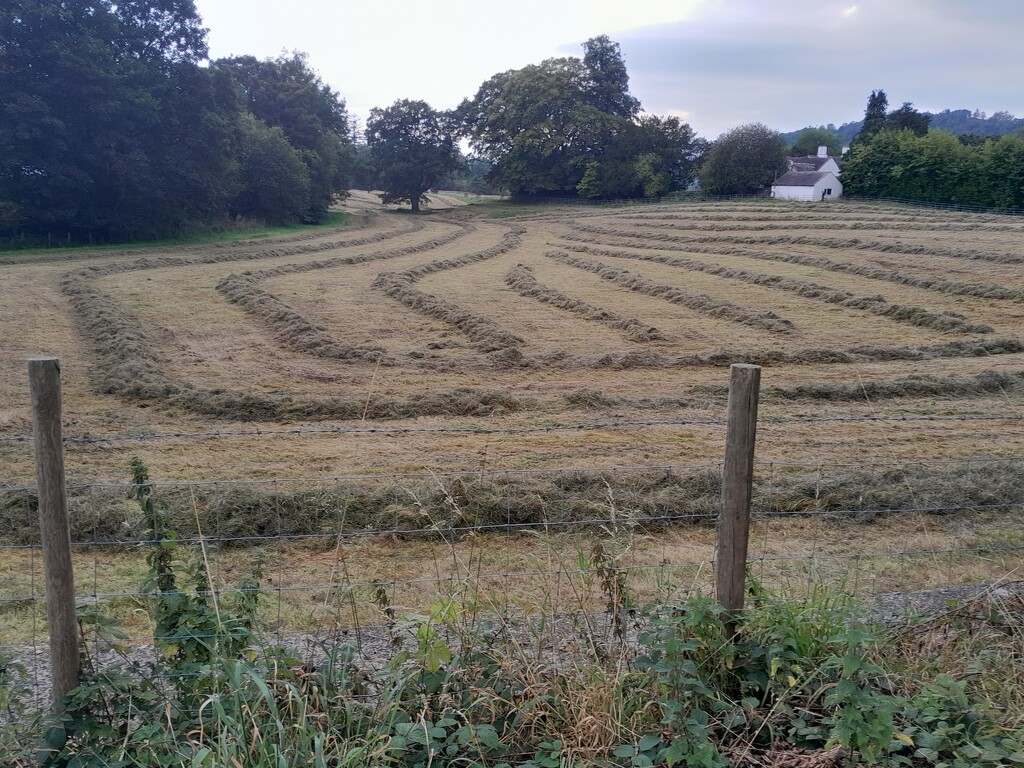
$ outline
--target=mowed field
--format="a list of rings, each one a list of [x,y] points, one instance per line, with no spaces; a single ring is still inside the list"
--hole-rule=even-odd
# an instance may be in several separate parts
[[[469,486],[419,480],[419,492],[361,490],[342,524],[372,530],[484,523],[546,519],[712,512],[724,436],[724,418],[729,362],[763,365],[756,502],[780,513],[900,508],[868,524],[848,517],[777,517],[758,520],[752,545],[771,579],[852,578],[876,591],[1000,579],[1021,567],[1021,514],[1020,458],[1024,451],[1024,363],[1024,222],[1019,218],[844,202],[816,205],[753,201],[595,207],[515,206],[493,203],[435,210],[419,217],[376,209],[360,196],[345,226],[273,238],[206,245],[0,255],[0,436],[31,432],[25,359],[42,353],[62,359],[66,435],[97,438],[172,432],[242,432],[242,436],[69,443],[66,466],[70,483],[126,481],[130,457],[141,456],[156,481],[276,480],[274,502],[242,500],[279,526],[242,528],[255,536],[282,531],[281,505],[291,505],[290,534],[332,531],[336,487],[299,478],[531,469],[552,474]],[[438,579],[483,572],[527,574],[495,581],[526,600],[590,544],[555,534],[547,540],[505,532],[498,548],[470,539],[395,543],[377,538],[299,554],[283,544],[271,556],[276,585],[293,585],[296,598],[277,602],[277,626],[302,626],[333,605],[320,588],[304,591],[349,567],[363,592],[351,605],[370,605],[372,579],[408,582],[407,606],[429,604]],[[687,564],[680,578],[704,585],[713,551],[713,530],[657,525],[620,560],[621,565]],[[95,590],[102,573],[108,590],[132,590],[145,569],[140,552],[90,552],[80,562]],[[30,442],[0,440],[0,486],[24,485],[34,480]],[[177,509],[216,509],[218,527],[239,497],[202,491]],[[558,469],[644,467],[589,484],[565,479]],[[8,558],[4,578],[18,592],[30,553]],[[96,532],[132,505],[122,498],[107,512],[92,504]],[[448,523],[416,495],[431,485]],[[237,574],[246,557],[226,553],[224,578]],[[588,422],[615,424],[590,430],[534,430]],[[667,465],[698,467],[672,476],[649,468]],[[302,508],[296,488],[324,491]],[[638,588],[651,593],[664,586],[653,573]],[[893,553],[890,559],[849,559],[859,553]],[[996,549],[979,555],[949,553],[971,547]],[[966,511],[936,515],[921,511],[945,506]],[[297,434],[253,435],[254,430],[297,430]],[[904,558],[908,548],[935,554]]]
[[[348,226],[280,238],[212,245],[0,256],[0,434],[31,431],[24,359],[35,354],[54,354],[62,360],[67,433],[74,436],[312,426],[538,426],[588,421],[722,418],[728,362],[745,361],[764,365],[762,416],[985,415],[1018,412],[1024,380],[1024,223],[1015,218],[842,203],[806,207],[761,201],[598,208],[505,208],[470,206],[414,217],[381,211],[352,215]],[[204,479],[452,469],[671,464],[718,460],[722,430],[698,425],[515,435],[303,436],[256,440],[77,445],[68,457],[68,475],[77,482],[120,479],[127,455],[140,454],[162,479]],[[1020,454],[1024,426],[1011,422],[927,422],[764,425],[758,456],[774,460],[927,459]],[[0,443],[0,482],[13,485],[31,479],[30,451],[22,443]]]

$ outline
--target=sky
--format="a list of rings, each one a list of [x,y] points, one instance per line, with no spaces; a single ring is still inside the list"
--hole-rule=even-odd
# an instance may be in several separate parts
[[[582,42],[603,33],[619,43],[630,75],[631,90],[648,113],[678,116],[708,139],[742,123],[761,122],[781,131],[861,119],[870,91],[884,88],[893,109],[908,100],[921,110],[961,109],[1004,110],[1024,117],[1024,47],[1019,41],[1024,25],[1024,0],[612,0],[195,0],[209,32],[211,58],[248,54],[262,58],[296,50],[308,52],[310,64],[345,98],[350,113],[362,122],[373,106],[387,106],[399,98],[422,99],[439,109],[453,108],[493,74],[558,56],[582,56]]]

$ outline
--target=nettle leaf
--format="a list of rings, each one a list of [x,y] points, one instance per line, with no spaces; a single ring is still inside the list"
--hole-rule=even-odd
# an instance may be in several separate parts
[[[423,662],[426,669],[430,672],[438,672],[442,664],[451,662],[452,658],[451,650],[442,642],[435,642],[430,645],[424,655]]]
[[[861,657],[853,654],[848,654],[843,659],[843,677],[850,677],[861,668],[863,661]]]
[[[723,718],[723,726],[729,729],[742,726],[748,721],[743,711],[738,710],[727,713]]]
[[[660,746],[662,742],[660,737],[653,735],[644,735],[638,743],[637,748],[642,753]]]
[[[493,726],[487,725],[482,725],[476,727],[477,737],[482,745],[489,748],[497,748],[501,746],[501,742],[496,730]]]

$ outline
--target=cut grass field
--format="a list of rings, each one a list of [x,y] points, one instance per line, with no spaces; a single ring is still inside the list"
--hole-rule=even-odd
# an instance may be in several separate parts
[[[493,218],[488,203],[414,218],[385,212],[350,214],[345,226],[238,242],[17,255],[17,263],[1,263],[4,297],[0,313],[0,432],[13,435],[30,431],[24,360],[35,353],[62,358],[68,433],[74,435],[229,430],[248,424],[318,426],[356,421],[433,427],[445,424],[509,427],[610,419],[629,420],[721,416],[726,364],[744,359],[765,364],[763,416],[1016,413],[1024,367],[1024,267],[1023,224],[1011,218],[841,203],[813,208],[778,203],[734,202],[589,209],[513,208],[515,227]],[[582,438],[472,436],[394,438],[314,436],[296,440],[213,442],[75,446],[68,455],[69,477],[82,482],[120,478],[128,453],[140,453],[162,480],[476,467],[677,463],[718,458],[719,431],[698,427],[589,434]],[[879,424],[852,424],[838,429],[857,449],[836,450],[837,428],[796,425],[765,434],[759,456],[778,459],[887,457],[897,443],[905,459],[1019,453],[1022,429],[1000,423],[998,443],[979,433],[987,424],[947,424],[938,442],[929,423],[902,425],[898,433]],[[27,445],[0,442],[0,483],[17,484],[32,478]]]
[[[973,418],[1020,415],[1024,389],[1024,222],[1006,217],[845,203],[814,206],[758,201],[588,208],[522,207],[487,202],[415,216],[379,210],[366,195],[353,197],[343,225],[242,241],[0,255],[0,437],[31,432],[25,358],[56,354],[62,362],[66,434],[77,438],[159,433],[389,427],[408,433],[260,435],[68,444],[67,469],[70,483],[123,481],[132,455],[142,457],[158,481],[298,478],[406,472],[707,464],[721,461],[723,433],[722,420],[729,362],[764,364],[759,461],[808,465],[878,462],[974,461],[1024,456],[1024,421]],[[1011,511],[986,517],[907,515],[852,525],[826,517],[805,523],[839,552],[961,549],[977,542],[1012,541],[1019,521]],[[896,557],[870,589],[990,580],[1016,572],[1022,563],[1005,554],[945,556],[939,569]],[[683,550],[707,561],[709,528],[679,527],[634,550],[639,562],[681,562]],[[431,571],[432,546],[378,539],[364,554],[350,553],[357,581],[377,578],[372,560],[409,552],[408,576]],[[879,481],[898,489],[893,508],[912,509],[941,486],[941,477],[878,469]],[[33,482],[31,443],[0,440],[0,486],[21,486]],[[805,559],[818,551],[802,542],[798,522],[780,521],[760,548]],[[689,421],[679,425],[609,427],[582,431],[430,432],[452,426],[501,431],[590,422]],[[321,559],[280,549],[289,581],[322,580]],[[117,550],[97,573],[131,582],[141,567],[141,554]],[[511,567],[527,565],[537,539],[520,535],[500,542]],[[23,553],[7,561],[6,595],[24,572]],[[780,470],[771,480],[799,500],[799,479]],[[284,602],[295,626],[315,602]],[[518,509],[545,495],[531,490],[510,502]],[[572,549],[576,542],[562,542],[544,551]]]

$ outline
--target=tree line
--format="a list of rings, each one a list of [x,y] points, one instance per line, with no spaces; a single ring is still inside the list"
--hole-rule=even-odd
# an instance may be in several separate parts
[[[999,136],[1016,132],[1024,128],[1024,118],[1018,118],[1007,111],[998,111],[990,115],[981,110],[955,109],[945,109],[938,112],[923,112],[929,119],[931,127],[943,130],[957,135],[988,136]],[[826,125],[812,126],[782,134],[784,139],[791,144],[797,140],[800,135],[809,130],[824,132],[835,138],[838,143],[848,144],[863,128],[863,120],[843,122],[837,127],[833,122]]]
[[[558,58],[496,74],[453,111],[436,110],[421,100],[404,100],[371,111],[364,133],[354,131],[343,98],[322,81],[300,52],[268,60],[245,56],[208,61],[207,32],[192,0],[10,0],[0,8],[0,233],[66,234],[77,241],[150,238],[184,233],[236,218],[256,219],[273,225],[319,221],[352,184],[383,190],[383,202],[409,201],[416,210],[426,191],[441,184],[478,192],[502,191],[516,197],[583,197],[595,199],[661,196],[690,186],[707,143],[678,118],[647,115],[629,91],[629,77],[618,45],[602,35],[585,42],[583,56]],[[469,158],[460,151],[462,141],[473,147]]]
[[[179,234],[242,218],[276,225],[320,221],[351,186],[380,190],[383,202],[409,202],[416,211],[429,190],[443,185],[473,192],[503,192],[520,199],[578,197],[596,200],[659,197],[687,189],[698,180],[703,191],[716,195],[761,194],[788,168],[787,154],[814,154],[821,144],[838,155],[844,138],[831,128],[803,129],[789,148],[783,135],[759,123],[739,126],[709,143],[676,117],[647,115],[629,89],[629,75],[618,44],[601,35],[585,42],[582,57],[562,57],[495,74],[453,110],[436,110],[424,101],[404,99],[371,111],[364,131],[355,131],[342,97],[322,80],[301,52],[263,60],[248,55],[209,61],[206,30],[192,0],[7,0],[0,8],[0,234],[61,235],[80,240],[140,239]],[[873,92],[842,174],[847,193],[1003,207],[1022,206],[1023,136],[953,136],[936,130],[909,102],[890,112],[883,90]],[[1008,125],[1013,116],[999,115],[998,123]]]
[[[411,202],[415,211],[426,192],[443,180],[461,182],[483,189],[507,191],[513,198],[566,197],[605,199],[661,196],[688,187],[707,143],[677,118],[642,114],[640,102],[629,92],[629,78],[619,45],[603,35],[586,41],[583,58],[563,57],[496,74],[481,85],[476,94],[451,111],[436,111],[423,101],[401,100],[389,107],[373,109],[366,126],[366,147],[361,170],[364,180],[384,189],[383,202]],[[458,139],[467,139],[475,154],[469,162],[459,155]]]
[[[916,111],[907,102],[897,110],[887,111],[887,99],[884,91],[873,91],[869,99],[862,128],[842,163],[842,178],[845,194],[879,198],[892,198],[993,208],[1024,208],[1024,130],[998,136],[957,135],[930,127],[930,116]]]
[[[0,232],[64,233],[77,240],[138,239],[184,233],[220,221],[246,216],[273,224],[321,221],[334,199],[348,188],[350,129],[344,100],[321,80],[301,53],[264,61],[245,56],[208,62],[207,33],[191,0],[9,0],[0,6]]]
[[[690,185],[706,143],[677,118],[646,115],[629,91],[629,78],[617,44],[603,36],[587,41],[582,58],[564,57],[494,75],[454,111],[438,111],[422,100],[403,100],[371,111],[363,138],[353,130],[343,98],[322,81],[302,53],[265,60],[244,56],[208,61],[207,32],[192,0],[10,0],[0,8],[0,233],[63,234],[78,241],[149,238],[184,233],[233,219],[252,218],[272,225],[322,221],[331,203],[344,196],[352,181],[383,190],[383,202],[410,201],[416,210],[426,191],[444,182],[473,191],[505,191],[516,197],[553,196],[612,198],[664,195]],[[470,159],[459,151],[463,138],[474,148]]]

